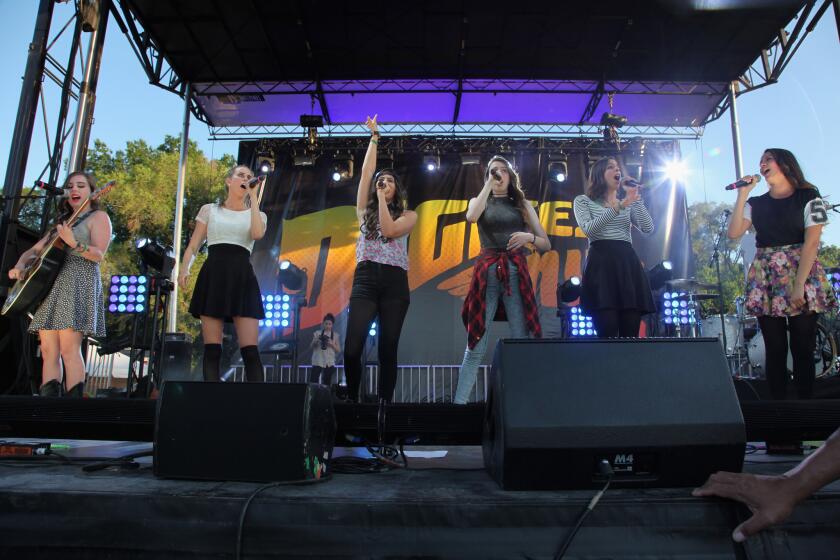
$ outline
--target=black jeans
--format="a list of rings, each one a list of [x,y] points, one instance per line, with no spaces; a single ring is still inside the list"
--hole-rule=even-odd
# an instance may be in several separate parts
[[[364,369],[364,349],[372,321],[378,317],[378,346],[379,374],[378,395],[380,399],[391,400],[396,382],[398,345],[402,327],[410,302],[407,272],[399,267],[362,260],[356,267],[350,300],[348,322],[344,349],[345,371],[350,399],[357,399]]]
[[[816,345],[816,328],[818,316],[815,312],[791,317],[782,317],[760,316],[758,320],[765,345],[765,372],[771,394],[774,399],[786,399],[787,385],[790,374],[787,368],[788,342],[788,332],[790,340],[790,350],[793,360],[793,377],[798,399],[808,399],[812,397],[815,374],[814,352]]]
[[[325,385],[330,385],[333,376],[336,372],[336,367],[332,366],[322,367],[313,365],[311,369],[310,383],[317,383]],[[339,383],[337,379],[335,383]]]

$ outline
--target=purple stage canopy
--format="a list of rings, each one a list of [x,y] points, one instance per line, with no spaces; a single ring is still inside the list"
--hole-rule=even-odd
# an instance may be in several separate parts
[[[537,2],[466,1],[382,2],[244,0],[233,2],[214,0],[117,0],[129,25],[144,29],[137,36],[164,57],[181,83],[192,83],[196,113],[213,127],[297,126],[301,114],[322,115],[327,124],[350,133],[366,115],[377,113],[392,124],[444,125],[458,131],[475,123],[597,125],[612,93],[615,113],[627,116],[631,126],[701,128],[725,98],[728,84],[740,77],[807,3],[803,0],[700,0]]]

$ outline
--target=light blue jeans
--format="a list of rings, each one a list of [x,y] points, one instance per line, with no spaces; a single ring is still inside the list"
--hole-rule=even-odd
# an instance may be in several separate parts
[[[486,288],[485,333],[473,349],[467,346],[460,369],[454,403],[459,404],[464,404],[468,402],[474,387],[478,369],[486,351],[488,343],[488,332],[496,312],[500,295],[503,302],[512,338],[528,338],[523,305],[519,288],[519,276],[518,269],[514,263],[508,260],[509,274],[509,281],[511,289],[510,295],[505,295],[496,273],[498,264],[494,264],[489,267],[487,272],[488,276]]]

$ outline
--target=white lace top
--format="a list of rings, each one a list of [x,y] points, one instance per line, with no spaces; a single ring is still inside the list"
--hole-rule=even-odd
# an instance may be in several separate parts
[[[207,224],[207,246],[218,244],[232,244],[241,246],[251,252],[255,242],[250,236],[251,210],[234,211],[221,207],[215,203],[203,205],[195,220]],[[264,212],[260,212],[263,224],[267,224],[267,217]]]

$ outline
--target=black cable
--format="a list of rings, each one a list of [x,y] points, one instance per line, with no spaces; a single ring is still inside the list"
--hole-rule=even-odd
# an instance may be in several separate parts
[[[566,552],[585,519],[589,514],[597,505],[603,495],[609,487],[614,473],[608,461],[603,460],[599,463],[598,468],[600,473],[607,476],[606,482],[603,488],[595,494],[578,518],[576,523],[567,536],[555,555],[553,560],[561,560],[564,556]]]
[[[282,486],[299,485],[306,485],[325,482],[333,478],[328,474],[316,479],[305,479],[290,481],[278,482],[274,482],[262,485],[253,491],[246,500],[241,511],[237,531],[237,536],[235,558],[237,560],[241,560],[244,530],[245,522],[248,510],[253,500],[262,492],[269,489]]]

